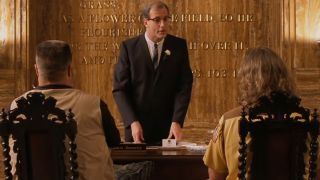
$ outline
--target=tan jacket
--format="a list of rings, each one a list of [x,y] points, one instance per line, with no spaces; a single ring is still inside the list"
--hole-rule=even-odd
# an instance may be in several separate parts
[[[113,164],[108,146],[107,146],[102,124],[102,117],[100,109],[100,98],[98,97],[87,94],[79,90],[70,88],[63,89],[59,89],[33,90],[26,92],[23,96],[30,92],[41,92],[47,96],[51,96],[58,100],[56,106],[66,111],[71,108],[75,116],[74,118],[77,122],[78,133],[76,137],[78,160],[79,180],[111,180],[115,179]],[[12,102],[11,109],[16,107],[15,101]]]

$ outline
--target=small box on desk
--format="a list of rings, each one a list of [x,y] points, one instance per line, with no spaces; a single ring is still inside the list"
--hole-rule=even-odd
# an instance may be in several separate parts
[[[177,145],[176,139],[163,139],[162,142],[162,147],[176,147]]]
[[[146,150],[146,143],[140,143],[124,142],[126,143],[121,143],[118,145],[114,147],[111,148],[114,150]]]

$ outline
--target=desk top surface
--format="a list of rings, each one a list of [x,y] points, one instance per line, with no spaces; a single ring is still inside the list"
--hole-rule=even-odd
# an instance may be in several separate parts
[[[202,159],[204,152],[202,151],[197,151],[189,150],[185,148],[167,148],[147,147],[147,149],[145,150],[112,150],[111,153],[112,159],[116,160],[117,158],[118,160],[123,159],[163,159],[167,158],[174,159],[186,159],[184,158],[193,159]]]
[[[112,150],[111,152],[112,158],[115,164],[125,164],[142,161],[152,161],[156,164],[154,165],[155,170],[152,175],[152,180],[174,179],[193,180],[196,179],[208,179],[207,168],[204,164],[202,159],[204,152],[202,151],[195,151],[184,148],[169,149],[165,148],[153,148],[148,146],[146,150]],[[189,174],[190,170],[192,171],[192,175]]]

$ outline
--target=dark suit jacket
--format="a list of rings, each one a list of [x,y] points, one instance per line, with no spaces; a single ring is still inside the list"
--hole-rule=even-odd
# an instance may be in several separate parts
[[[189,62],[187,46],[185,40],[171,35],[167,35],[164,41],[160,61],[157,70],[154,70],[147,43],[144,34],[137,37],[126,40],[121,44],[119,60],[115,67],[113,87],[113,95],[123,119],[125,127],[125,131],[126,141],[132,141],[130,125],[134,120],[139,120],[143,128],[144,136],[147,143],[155,143],[168,136],[172,121],[177,121],[182,127],[184,121],[191,95],[192,84],[193,78]],[[167,50],[171,51],[169,56],[163,52]]]

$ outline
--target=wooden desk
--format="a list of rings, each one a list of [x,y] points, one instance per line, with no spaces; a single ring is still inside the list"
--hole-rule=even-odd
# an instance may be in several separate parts
[[[152,180],[204,180],[208,178],[207,167],[203,163],[202,159],[204,152],[196,152],[190,151],[186,149],[170,150],[158,149],[148,149],[146,150],[112,150],[111,155],[113,160],[115,164],[124,164],[134,162],[144,161],[149,160],[154,162],[155,166],[154,171],[152,175]]]

